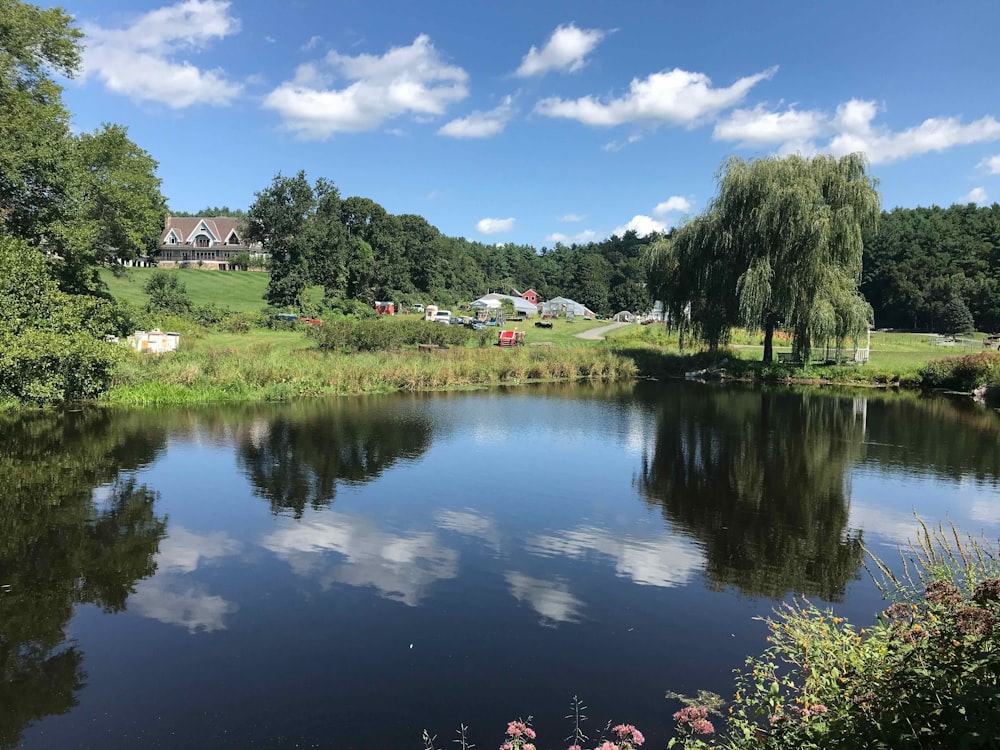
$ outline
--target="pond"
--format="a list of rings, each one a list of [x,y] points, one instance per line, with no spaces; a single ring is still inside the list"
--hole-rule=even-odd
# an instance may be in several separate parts
[[[463,722],[480,749],[499,745],[507,720],[533,715],[541,748],[565,748],[570,700],[577,694],[588,707],[585,731],[596,736],[608,721],[635,723],[653,747],[665,745],[678,705],[665,691],[692,693],[703,688],[731,695],[731,670],[763,648],[764,628],[757,620],[784,598],[802,594],[866,623],[882,604],[863,566],[865,547],[892,561],[897,546],[916,534],[915,512],[933,524],[950,518],[963,532],[1000,536],[1000,418],[968,401],[905,394],[642,382],[623,386],[558,386],[165,411],[86,411],[0,416],[0,748],[255,747],[419,748],[425,727],[447,748]]]

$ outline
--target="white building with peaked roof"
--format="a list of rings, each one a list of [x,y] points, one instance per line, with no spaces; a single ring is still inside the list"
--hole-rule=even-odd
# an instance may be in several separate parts
[[[259,245],[246,243],[240,235],[238,219],[231,217],[174,217],[167,215],[158,246],[158,265],[164,267],[184,267],[193,266],[224,270],[230,268],[231,258],[246,251],[253,259],[262,260],[267,257]]]

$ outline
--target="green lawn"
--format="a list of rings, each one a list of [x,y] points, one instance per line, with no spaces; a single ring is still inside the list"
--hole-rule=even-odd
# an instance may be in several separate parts
[[[214,270],[181,269],[126,268],[122,274],[116,275],[106,268],[101,270],[101,278],[107,285],[112,296],[140,308],[146,305],[148,298],[142,288],[152,274],[158,271],[178,276],[186,287],[192,304],[200,306],[211,303],[240,312],[254,312],[266,307],[263,296],[269,278],[268,274],[260,272],[226,272]]]

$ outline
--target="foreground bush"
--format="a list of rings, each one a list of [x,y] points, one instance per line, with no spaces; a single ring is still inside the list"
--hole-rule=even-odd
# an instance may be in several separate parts
[[[971,540],[962,542],[952,528],[950,537],[940,528],[933,534],[924,527],[920,542],[907,557],[908,577],[899,580],[884,564],[876,561],[883,591],[895,601],[881,613],[875,626],[858,630],[844,620],[803,600],[786,604],[767,620],[770,646],[760,657],[752,657],[737,674],[735,698],[726,715],[728,727],[719,737],[695,721],[706,721],[710,709],[693,705],[674,715],[680,727],[671,745],[688,748],[955,748],[996,747],[1000,731],[1000,655],[998,648],[998,618],[1000,614],[1000,571],[995,548]]]
[[[93,398],[101,394],[109,385],[115,368],[121,357],[120,349],[104,340],[105,335],[125,333],[131,329],[132,321],[128,309],[106,298],[63,293],[47,274],[45,257],[40,251],[14,239],[0,237],[0,311],[0,399],[26,403],[43,404]]]
[[[986,384],[1000,382],[1000,352],[984,352],[972,355],[931,360],[920,369],[921,384],[925,387],[970,392]]]

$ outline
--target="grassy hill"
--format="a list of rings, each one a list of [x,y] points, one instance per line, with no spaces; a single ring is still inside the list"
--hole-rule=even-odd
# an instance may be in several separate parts
[[[150,276],[158,270],[178,276],[186,287],[192,304],[203,305],[211,303],[240,312],[254,312],[266,307],[263,297],[269,278],[268,274],[260,272],[226,272],[211,270],[179,269],[127,268],[123,274],[117,276],[107,269],[100,270],[101,278],[107,285],[112,296],[142,308],[149,300],[142,288]]]

